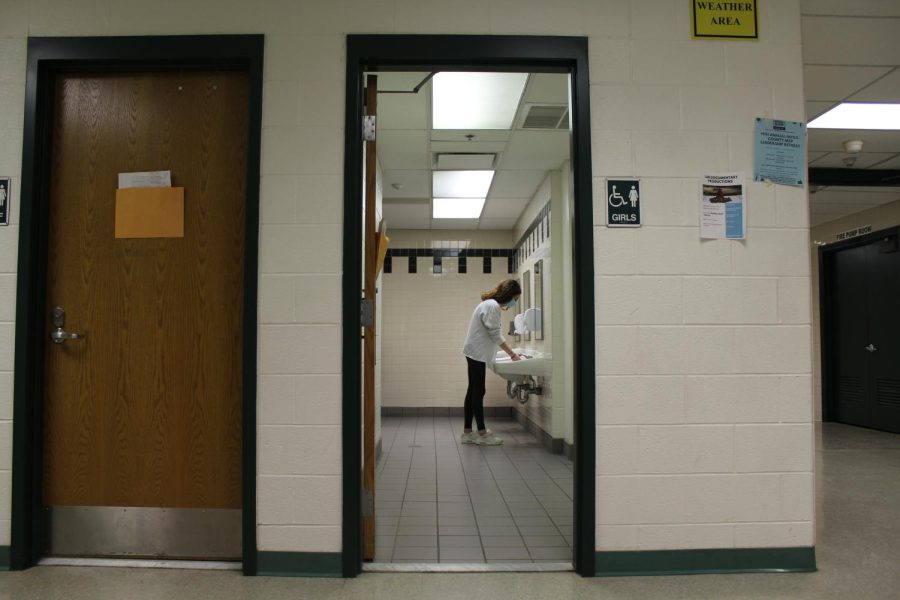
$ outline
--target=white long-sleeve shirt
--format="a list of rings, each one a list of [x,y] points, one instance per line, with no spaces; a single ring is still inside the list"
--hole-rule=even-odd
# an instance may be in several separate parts
[[[471,318],[463,350],[464,355],[475,360],[487,363],[493,363],[498,348],[505,340],[501,332],[501,311],[500,306],[496,300],[491,299],[480,302],[476,307]]]

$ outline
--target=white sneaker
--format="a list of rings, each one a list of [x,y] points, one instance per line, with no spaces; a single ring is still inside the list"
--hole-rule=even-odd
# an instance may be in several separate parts
[[[484,435],[478,434],[477,433],[474,443],[481,446],[497,446],[503,444],[503,440],[490,431],[487,431]]]
[[[461,437],[461,444],[476,444],[476,438],[478,437],[478,433],[474,431],[470,432],[464,432]]]

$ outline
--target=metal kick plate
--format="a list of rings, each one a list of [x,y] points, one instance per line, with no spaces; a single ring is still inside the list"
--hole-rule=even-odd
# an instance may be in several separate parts
[[[241,540],[241,509],[200,509],[132,507],[85,507],[57,506],[45,508],[47,515],[47,555],[68,556],[165,557],[172,558],[240,560],[242,555]]]

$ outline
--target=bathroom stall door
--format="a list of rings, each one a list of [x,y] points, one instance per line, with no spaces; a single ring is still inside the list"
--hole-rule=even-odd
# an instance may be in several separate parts
[[[208,72],[62,74],[56,80],[48,239],[46,323],[39,333],[45,344],[45,394],[43,444],[43,502],[47,516],[47,555],[162,556],[185,558],[240,558],[241,552],[242,346],[244,223],[248,128],[248,78],[245,72]],[[170,169],[173,186],[184,187],[183,237],[116,238],[116,194],[119,173]],[[166,221],[176,215],[159,205],[157,217]],[[84,334],[76,339],[59,339],[62,332]]]

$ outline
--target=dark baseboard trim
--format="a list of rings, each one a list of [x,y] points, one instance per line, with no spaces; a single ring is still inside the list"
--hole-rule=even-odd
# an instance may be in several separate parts
[[[259,551],[258,556],[258,576],[310,577],[342,578],[342,553],[288,552]]]
[[[568,460],[575,461],[575,445],[571,444],[567,441],[563,439],[563,453]]]
[[[524,428],[538,439],[546,450],[553,454],[564,454],[564,438],[554,438],[539,425],[527,417],[525,413],[515,410],[515,418]]]
[[[0,546],[0,571],[6,571],[10,570],[10,546]]]
[[[796,547],[789,548],[708,549],[694,550],[629,551],[601,551],[596,553],[596,576],[686,575],[691,574],[771,572],[816,572],[815,547]]]
[[[443,416],[458,417],[462,418],[464,416],[463,407],[392,407],[382,406],[381,411],[382,417],[401,417],[424,416]],[[496,418],[513,418],[515,410],[511,407],[507,406],[499,407],[484,407],[484,413],[485,417]]]

